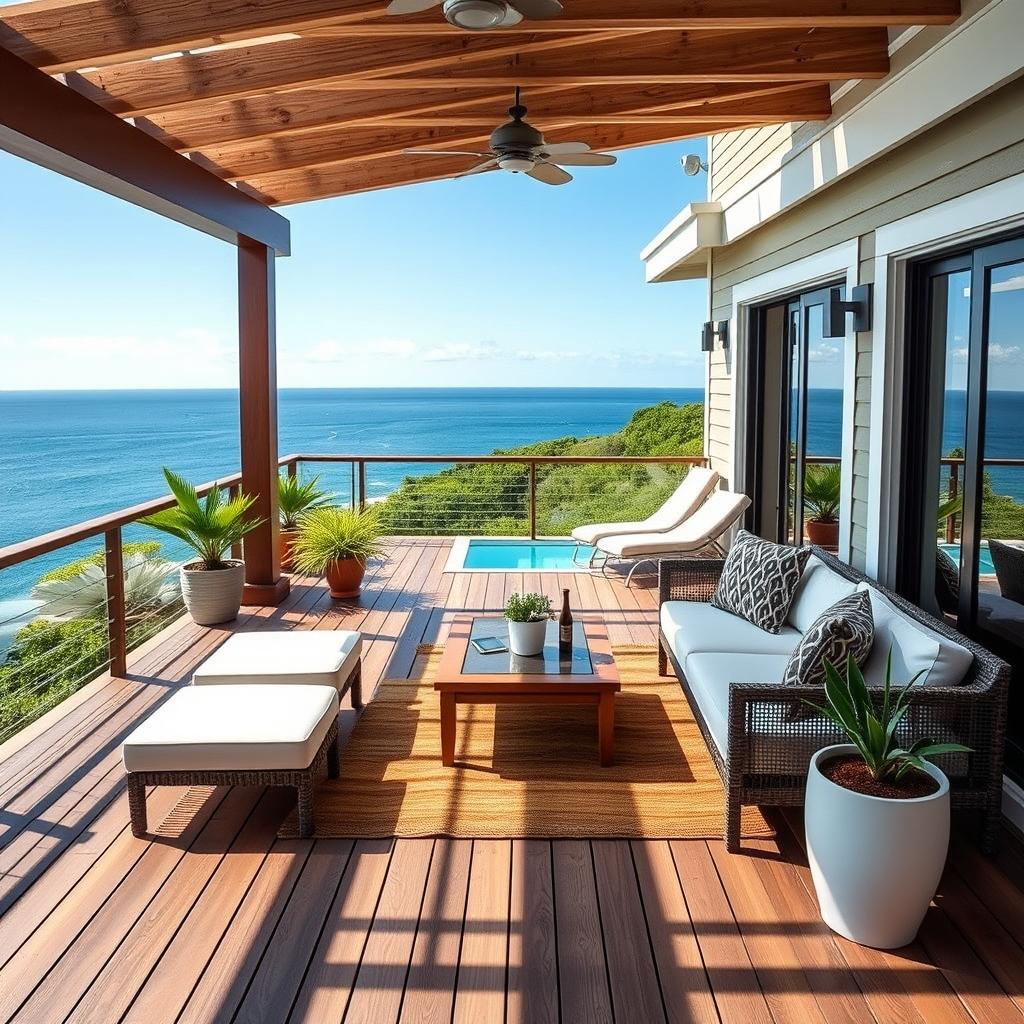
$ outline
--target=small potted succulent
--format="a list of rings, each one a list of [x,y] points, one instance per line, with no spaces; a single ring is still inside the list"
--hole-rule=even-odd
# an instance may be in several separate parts
[[[509,647],[512,654],[527,657],[537,656],[543,651],[548,623],[552,616],[550,598],[536,593],[514,593],[509,596],[504,615],[508,622],[509,638]]]
[[[294,541],[298,535],[301,517],[309,511],[329,504],[335,496],[319,489],[320,475],[303,482],[297,476],[285,475],[278,478],[278,504],[280,521],[279,542],[279,559],[282,570],[292,570],[292,565]]]
[[[300,518],[299,533],[293,545],[293,564],[296,571],[304,574],[325,576],[330,590],[330,597],[337,599],[358,596],[368,560],[383,553],[379,539],[380,523],[378,515],[372,508],[363,511],[332,506],[322,506],[311,510]]]
[[[191,484],[165,467],[164,476],[177,503],[174,507],[141,518],[139,522],[181,540],[199,556],[197,560],[184,564],[179,571],[183,601],[193,620],[199,625],[210,625],[235,619],[240,608],[244,579],[244,562],[224,557],[246,534],[262,524],[262,519],[245,517],[255,499],[244,494],[225,501],[221,490],[215,487],[201,501]]]
[[[806,536],[812,544],[833,549],[838,546],[839,514],[841,495],[841,469],[839,465],[824,464],[813,464],[806,466],[803,495]]]
[[[847,661],[845,679],[826,661],[825,705],[810,705],[837,725],[852,742],[820,749],[813,757],[809,766],[805,805],[805,826],[808,857],[822,917],[833,930],[859,944],[880,948],[896,948],[913,942],[937,888],[947,856],[950,826],[949,782],[945,774],[928,759],[937,755],[970,751],[965,745],[922,738],[910,743],[900,729],[913,719],[910,692],[918,677],[894,694],[891,687],[891,652],[883,691],[874,700],[853,657]]]

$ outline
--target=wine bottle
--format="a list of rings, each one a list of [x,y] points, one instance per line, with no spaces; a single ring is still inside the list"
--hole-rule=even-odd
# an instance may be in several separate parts
[[[559,646],[561,654],[571,652],[573,644],[573,620],[569,600],[569,589],[565,588],[563,592],[562,610],[559,619]]]

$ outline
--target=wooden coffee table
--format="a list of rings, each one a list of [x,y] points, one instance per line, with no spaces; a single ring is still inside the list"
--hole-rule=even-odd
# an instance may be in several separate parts
[[[434,687],[440,693],[441,711],[442,759],[444,765],[451,766],[455,763],[456,708],[457,704],[596,704],[599,759],[602,766],[612,764],[614,745],[614,698],[621,686],[605,627],[596,623],[574,623],[574,643],[571,657],[559,657],[557,622],[549,623],[545,651],[537,658],[519,658],[507,653],[481,655],[470,643],[470,637],[496,636],[507,640],[507,622],[502,618],[466,615],[459,615],[453,624],[439,667]]]

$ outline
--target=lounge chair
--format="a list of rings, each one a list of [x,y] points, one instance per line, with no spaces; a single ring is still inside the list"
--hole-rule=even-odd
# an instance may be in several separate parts
[[[595,547],[605,555],[605,566],[609,559],[636,559],[625,581],[628,588],[635,572],[642,563],[655,562],[662,557],[696,552],[708,547],[716,547],[721,551],[720,539],[740,518],[750,504],[750,499],[745,495],[727,491],[715,491],[702,506],[675,528],[664,532],[641,532],[609,536],[597,541]]]
[[[678,526],[698,509],[719,483],[719,475],[716,471],[702,467],[692,467],[676,489],[656,511],[642,521],[591,524],[578,527],[572,531],[572,537],[576,544],[574,559],[581,545],[591,546],[606,537],[622,534],[653,533],[664,533]],[[594,553],[589,561],[592,565]]]

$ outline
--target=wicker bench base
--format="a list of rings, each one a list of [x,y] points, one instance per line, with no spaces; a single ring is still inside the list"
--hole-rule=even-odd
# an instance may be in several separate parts
[[[204,785],[287,786],[297,789],[298,801],[299,833],[304,839],[312,836],[314,829],[314,810],[313,797],[315,781],[325,772],[330,779],[338,778],[340,770],[339,731],[336,719],[331,725],[311,764],[307,768],[291,770],[265,770],[150,771],[128,772],[127,779],[130,815],[133,835],[140,838],[147,836],[146,786],[160,785],[183,786]]]

